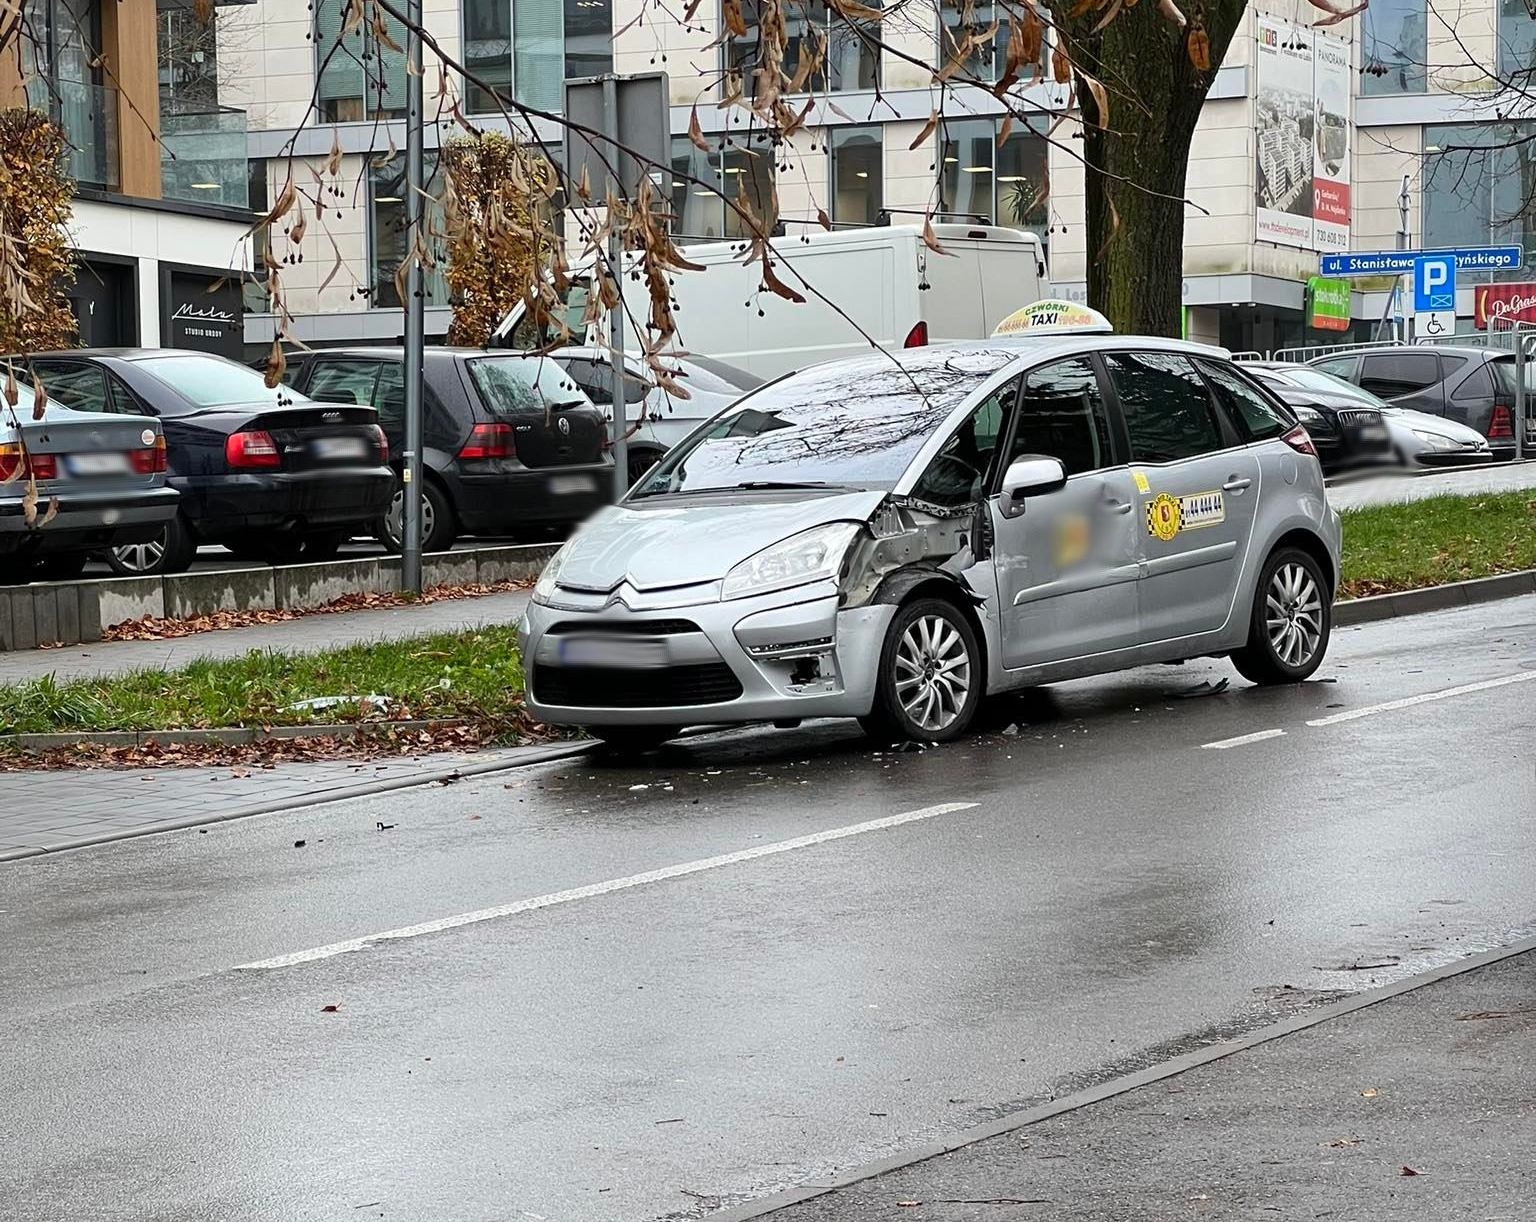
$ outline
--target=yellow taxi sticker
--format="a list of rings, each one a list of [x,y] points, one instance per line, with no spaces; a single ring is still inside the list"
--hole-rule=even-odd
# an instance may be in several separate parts
[[[1162,542],[1172,541],[1181,531],[1199,529],[1217,525],[1225,521],[1224,495],[1219,490],[1175,497],[1166,493],[1159,494],[1146,503],[1146,520],[1148,533]]]
[[[1140,471],[1132,471],[1135,484],[1139,492],[1145,494],[1150,491],[1150,483],[1145,473]]]
[[[1146,508],[1148,533],[1163,542],[1173,541],[1182,526],[1180,499],[1163,492],[1148,502]]]

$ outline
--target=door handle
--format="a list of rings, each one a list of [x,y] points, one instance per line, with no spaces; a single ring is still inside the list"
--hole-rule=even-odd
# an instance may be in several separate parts
[[[1232,477],[1223,486],[1224,491],[1239,493],[1247,489],[1252,483],[1251,478],[1241,477]]]
[[[1117,500],[1111,498],[1107,498],[1104,503],[1105,509],[1109,512],[1118,515],[1122,515],[1130,513],[1133,507],[1131,503]]]

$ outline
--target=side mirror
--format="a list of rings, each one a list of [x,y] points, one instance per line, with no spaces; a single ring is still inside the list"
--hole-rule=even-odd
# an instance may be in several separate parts
[[[1067,476],[1063,465],[1058,458],[1039,455],[1025,455],[1013,461],[1004,475],[999,501],[1000,510],[1005,518],[1013,518],[1024,514],[1026,498],[1052,493],[1065,486]]]

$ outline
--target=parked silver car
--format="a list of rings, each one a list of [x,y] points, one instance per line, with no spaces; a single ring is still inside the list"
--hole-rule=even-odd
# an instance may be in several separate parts
[[[592,518],[546,567],[520,629],[533,714],[636,749],[666,740],[686,725],[853,715],[876,735],[942,742],[963,735],[984,695],[1148,663],[1226,654],[1257,683],[1299,682],[1316,670],[1328,645],[1340,543],[1340,520],[1327,504],[1320,467],[1305,430],[1218,349],[1160,339],[1067,333],[921,349],[833,362],[790,375],[752,393],[684,440],[620,503]]]

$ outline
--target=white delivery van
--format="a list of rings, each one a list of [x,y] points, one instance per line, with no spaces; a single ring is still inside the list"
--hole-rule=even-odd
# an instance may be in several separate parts
[[[742,242],[695,244],[681,248],[689,261],[702,265],[703,271],[678,272],[673,276],[679,349],[733,365],[766,379],[817,363],[867,351],[871,340],[885,347],[909,347],[990,336],[997,319],[1046,295],[1044,254],[1038,237],[1030,233],[982,224],[946,223],[932,227],[945,255],[927,248],[918,225],[893,225],[792,235],[774,239],[778,278],[807,297],[802,305],[761,289],[761,266],[743,263]],[[581,268],[573,269],[566,307],[575,342],[601,343],[598,334],[583,335],[580,328],[591,285]],[[509,313],[493,342],[520,348],[542,347],[553,339],[524,326],[522,304]],[[640,348],[633,321],[649,317],[644,283],[624,276],[627,344]]]

